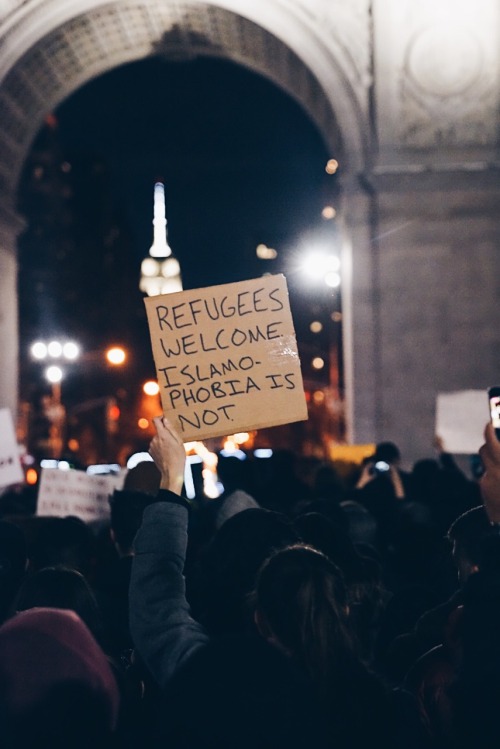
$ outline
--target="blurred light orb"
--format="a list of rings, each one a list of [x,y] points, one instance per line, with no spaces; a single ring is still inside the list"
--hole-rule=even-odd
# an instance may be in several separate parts
[[[139,463],[147,461],[148,462],[153,462],[153,459],[149,452],[137,452],[132,455],[128,460],[126,466],[129,470],[136,467]]]
[[[31,347],[31,354],[33,358],[38,360],[42,360],[46,358],[48,353],[46,344],[41,341],[36,341]]]
[[[115,365],[120,365],[124,363],[126,358],[126,354],[123,348],[119,347],[111,347],[106,353],[106,358],[110,364]]]
[[[325,399],[325,395],[323,391],[319,390],[313,392],[313,401],[315,405],[319,405],[323,403]]]
[[[336,288],[340,286],[341,280],[340,276],[337,272],[329,271],[325,276],[325,282],[328,287],[332,288]]]
[[[60,367],[56,365],[52,365],[45,370],[45,376],[49,383],[54,384],[60,383],[63,378],[63,371]]]
[[[274,248],[271,248],[264,244],[259,244],[256,249],[256,254],[258,258],[265,260],[271,260],[276,258],[278,254]]]
[[[151,396],[157,396],[160,390],[159,384],[155,381],[151,380],[144,383],[143,387],[143,391],[146,395]]]
[[[310,331],[313,333],[319,333],[322,331],[323,327],[322,323],[319,321],[312,321],[310,325]]]
[[[325,220],[329,220],[335,218],[336,214],[336,211],[334,207],[330,205],[326,205],[322,210],[322,216]]]
[[[337,160],[335,159],[329,159],[325,167],[325,171],[329,174],[331,175],[336,173],[338,169],[339,165]]]
[[[313,251],[305,256],[301,264],[301,268],[305,276],[312,280],[318,281],[324,279],[327,274],[338,271],[340,267],[340,260],[336,255],[318,251]]]
[[[60,342],[56,340],[52,340],[47,347],[48,355],[53,358],[58,358],[62,356],[63,348]]]
[[[150,257],[146,257],[141,264],[141,272],[143,276],[150,277],[154,277],[159,273],[160,269],[160,265],[154,258]]]
[[[178,261],[175,257],[170,257],[162,263],[161,268],[161,272],[163,277],[167,278],[171,278],[179,275],[180,271],[180,266]]]
[[[148,428],[149,427],[149,423],[148,419],[142,417],[138,420],[137,424],[140,429],[144,430]]]
[[[74,361],[79,357],[80,351],[79,345],[72,341],[67,341],[63,346],[62,352],[64,357],[68,360]]]
[[[325,364],[324,359],[320,357],[314,357],[311,363],[313,368],[317,370],[319,370],[323,368]]]

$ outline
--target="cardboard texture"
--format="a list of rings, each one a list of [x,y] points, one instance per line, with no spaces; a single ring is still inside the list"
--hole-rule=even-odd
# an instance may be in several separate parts
[[[466,454],[471,455],[477,453],[484,440],[484,428],[490,417],[487,394],[487,390],[465,390],[438,394],[436,405],[436,435],[442,439],[444,448],[447,452],[454,454]]]
[[[163,410],[184,441],[198,440],[304,420],[308,417],[298,354],[285,277],[281,274],[247,281],[146,298],[145,302]]]
[[[19,449],[16,438],[13,420],[10,410],[3,407],[0,411],[0,489],[18,483],[24,483],[24,474],[21,463]]]

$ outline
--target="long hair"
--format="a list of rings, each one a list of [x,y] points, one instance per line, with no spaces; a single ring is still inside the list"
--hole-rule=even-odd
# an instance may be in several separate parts
[[[340,571],[324,554],[309,546],[297,544],[278,551],[265,562],[258,576],[256,590],[256,603],[273,635],[284,649],[303,667],[324,697],[331,695],[342,665],[354,658],[352,644],[347,623],[346,591]]]

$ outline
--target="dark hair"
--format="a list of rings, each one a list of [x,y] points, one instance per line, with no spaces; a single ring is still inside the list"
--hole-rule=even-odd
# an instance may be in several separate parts
[[[14,610],[18,612],[41,607],[68,610],[74,611],[87,626],[94,636],[98,636],[101,630],[101,619],[98,604],[93,592],[85,578],[78,571],[60,566],[44,568],[25,578],[14,601]]]
[[[341,573],[338,569],[323,553],[303,544],[297,544],[277,552],[266,561],[259,572],[256,588],[256,600],[258,609],[263,615],[273,634],[284,648],[300,663],[323,694],[331,692],[332,676],[336,674],[338,666],[353,649],[347,626],[346,593]]]
[[[124,490],[115,490],[109,501],[111,513],[110,518],[110,525],[115,537],[115,541],[122,553],[126,553],[131,550],[134,538],[141,524],[144,510],[153,500],[151,496],[138,491]]]
[[[260,508],[249,508],[229,518],[220,528],[209,545],[199,559],[191,591],[194,596],[194,607],[198,607],[197,615],[212,634],[241,632],[249,626],[253,609],[249,600],[255,587],[257,575],[264,561],[274,552],[299,541],[299,537],[290,520],[284,514]]]
[[[392,463],[400,460],[401,455],[399,449],[394,443],[390,442],[382,442],[377,444],[375,453],[374,458],[375,461],[384,461],[388,463]]]
[[[455,544],[458,549],[458,553],[467,559],[470,563],[480,563],[484,540],[491,532],[491,526],[483,505],[471,509],[461,515],[453,522],[448,531],[447,537],[450,542]]]

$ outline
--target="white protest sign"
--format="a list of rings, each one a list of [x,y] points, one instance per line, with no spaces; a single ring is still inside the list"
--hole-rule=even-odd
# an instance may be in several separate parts
[[[4,408],[0,410],[0,487],[6,487],[18,483],[24,483],[24,473],[21,464],[18,444],[16,439],[13,421],[10,409]]]
[[[88,474],[83,471],[71,470],[63,470],[56,468],[42,468],[37,505],[37,515],[65,517],[70,515],[78,517],[86,522],[108,519],[110,515],[109,498],[115,489],[122,489],[125,474],[113,475],[102,475]]]
[[[436,405],[436,435],[441,438],[445,451],[454,454],[476,454],[484,441],[484,428],[490,417],[486,390],[465,390],[438,394]]]
[[[286,281],[281,274],[247,281],[146,298],[145,301],[154,357],[164,413],[172,422],[184,441],[202,439],[305,420],[308,416]]]

